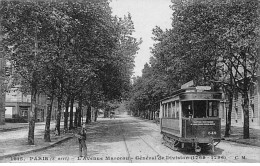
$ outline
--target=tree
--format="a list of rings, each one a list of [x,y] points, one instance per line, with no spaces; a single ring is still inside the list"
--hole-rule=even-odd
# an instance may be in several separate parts
[[[1,13],[4,17],[3,24],[5,36],[4,44],[6,48],[11,46],[12,48],[9,59],[15,64],[16,69],[15,71],[20,74],[23,78],[24,82],[30,86],[28,90],[31,94],[31,105],[29,113],[29,123],[28,144],[34,144],[34,133],[36,110],[36,94],[40,91],[41,87],[41,81],[45,79],[42,77],[43,69],[43,64],[42,57],[44,57],[45,53],[43,49],[44,45],[44,41],[46,38],[46,33],[42,30],[50,26],[47,16],[43,14],[46,9],[46,6],[44,2],[27,2],[23,3],[19,2],[12,2],[6,1],[2,3]]]
[[[154,45],[153,54],[158,61],[167,77],[173,80],[178,80],[182,83],[194,79],[196,85],[211,85],[215,91],[222,86],[229,95],[229,100],[232,101],[232,96],[231,91],[236,90],[242,94],[243,98],[243,109],[245,119],[244,128],[244,138],[249,138],[248,99],[248,92],[256,75],[258,57],[257,52],[257,46],[259,18],[257,14],[259,5],[259,1],[249,1],[245,0],[233,1],[213,1],[207,0],[193,1],[175,0],[172,5],[173,13],[173,19],[172,28],[164,32],[158,27],[154,29],[155,39],[159,42]],[[229,119],[230,117],[232,105],[229,105]],[[231,127],[227,126],[227,130]]]
[[[242,104],[243,111],[244,117],[244,121],[243,134],[245,139],[250,138],[249,131],[249,99],[248,94],[250,89],[253,85],[256,75],[258,65],[257,62],[259,59],[259,55],[257,51],[257,41],[259,34],[257,30],[259,26],[259,17],[258,15],[259,1],[246,1],[240,0],[242,1],[231,1],[227,7],[226,14],[228,18],[227,24],[224,24],[225,33],[223,34],[222,39],[224,42],[226,47],[226,51],[224,55],[225,63],[230,71],[230,77],[233,81],[236,89],[241,93],[243,99]]]
[[[56,128],[60,136],[60,121],[62,106],[66,99],[65,108],[66,106],[64,129],[67,130],[68,112],[69,104],[70,106],[70,129],[73,129],[73,106],[74,102],[79,102],[79,112],[83,104],[87,103],[91,106],[99,107],[100,103],[113,101],[122,99],[129,89],[130,79],[133,68],[133,59],[138,49],[139,42],[131,36],[134,29],[130,14],[122,19],[113,16],[107,0],[91,1],[32,1],[28,0],[23,2],[4,1],[1,13],[4,17],[3,23],[5,36],[4,43],[6,49],[10,54],[9,60],[16,66],[16,74],[22,76],[15,82],[20,84],[22,89],[32,94],[32,104],[30,114],[30,125],[28,139],[28,144],[34,144],[35,107],[37,94],[44,93],[49,97],[52,105],[53,100],[57,100],[58,104]],[[46,141],[50,141],[50,123],[51,107],[47,114],[46,128],[44,137]],[[80,123],[79,117],[74,120],[75,128]],[[87,102],[83,102],[86,98]]]

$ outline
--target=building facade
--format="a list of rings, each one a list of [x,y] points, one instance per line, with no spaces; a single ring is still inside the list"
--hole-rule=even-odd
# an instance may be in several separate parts
[[[20,90],[15,90],[15,88],[12,88],[9,93],[6,93],[5,112],[5,120],[9,122],[28,122],[28,114],[31,104],[31,95],[26,95],[19,91]],[[48,104],[46,95],[38,94],[36,100],[36,122],[41,122],[45,120]]]
[[[254,84],[250,90],[248,94],[249,98],[249,117],[250,127],[260,127],[260,70],[258,70],[256,80],[255,78]],[[244,123],[244,117],[242,105],[243,99],[241,94],[237,92],[234,92],[233,103],[232,105],[233,109],[232,108],[231,125],[234,126],[238,126],[242,127]],[[220,117],[222,120],[222,124],[224,124],[226,123],[227,113],[227,104],[223,101],[220,107]]]

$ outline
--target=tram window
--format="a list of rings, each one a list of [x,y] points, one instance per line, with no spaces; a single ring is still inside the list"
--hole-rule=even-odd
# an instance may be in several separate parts
[[[179,101],[177,101],[176,104],[176,117],[174,117],[178,119],[179,117]]]
[[[209,102],[208,107],[208,116],[211,117],[212,115],[212,103],[214,102]]]
[[[208,104],[208,116],[211,117],[218,117],[219,107],[218,109],[219,105],[219,101],[209,101]]]
[[[163,117],[167,117],[167,103],[165,103],[164,106],[164,113]]]
[[[196,101],[192,101],[194,102],[194,117],[197,118],[205,118],[206,116],[206,101],[200,100]]]
[[[165,113],[165,117],[168,117],[168,112],[169,108],[168,110],[169,106],[168,108],[168,103],[165,104],[166,108],[165,106],[166,110]]]
[[[172,118],[175,118],[175,110],[176,112],[175,107],[175,102],[173,102],[172,105]]]
[[[168,103],[168,117],[171,117],[172,110],[171,105],[171,103]]]
[[[192,106],[192,101],[183,101],[182,104],[182,111],[183,117],[191,117],[193,115]]]
[[[165,113],[166,107],[165,106],[167,105],[163,104],[163,117],[165,117]]]

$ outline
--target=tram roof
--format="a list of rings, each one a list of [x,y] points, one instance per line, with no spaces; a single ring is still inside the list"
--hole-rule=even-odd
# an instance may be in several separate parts
[[[180,89],[176,91],[173,92],[172,95],[169,96],[160,100],[161,101],[159,102],[164,101],[168,99],[170,99],[179,95],[186,92],[189,93],[187,92],[191,92],[195,93],[193,92],[197,93],[195,92],[214,93],[222,93],[219,91],[220,92],[208,90],[198,90],[197,87],[188,87],[186,88]]]

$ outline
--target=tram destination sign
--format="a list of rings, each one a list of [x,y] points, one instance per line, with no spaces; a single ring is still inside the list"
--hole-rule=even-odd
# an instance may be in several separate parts
[[[211,87],[209,86],[196,86],[196,89],[199,90],[211,90]]]
[[[180,100],[221,100],[222,98],[222,97],[221,93],[184,93],[186,94],[181,94],[180,96]]]
[[[190,124],[193,125],[215,125],[215,122],[213,121],[194,121]]]

